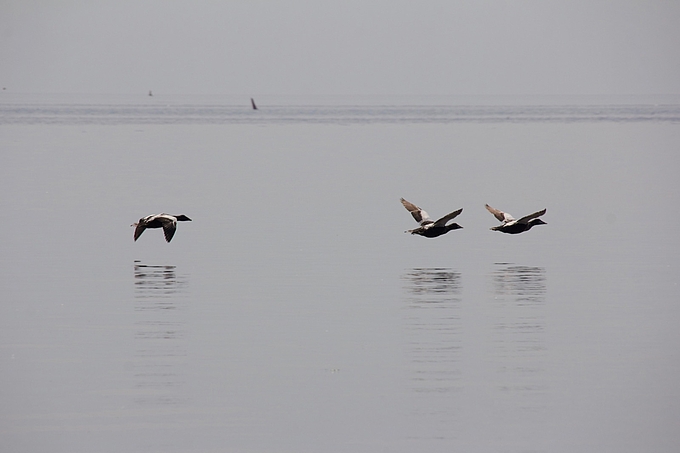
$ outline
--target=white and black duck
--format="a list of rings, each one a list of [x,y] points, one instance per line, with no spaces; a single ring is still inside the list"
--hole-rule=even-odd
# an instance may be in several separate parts
[[[432,238],[440,236],[452,230],[464,228],[456,223],[446,224],[460,214],[463,210],[462,208],[450,213],[435,221],[432,220],[427,213],[419,207],[402,198],[401,197],[401,202],[406,209],[411,213],[413,217],[420,225],[418,228],[405,231],[413,234],[417,234],[425,237]]]
[[[142,218],[137,222],[131,225],[136,227],[134,233],[134,240],[136,241],[147,228],[163,228],[165,238],[168,243],[171,241],[175,233],[178,220],[179,221],[193,221],[185,215],[179,215],[175,216],[163,213],[160,214],[150,215]]]
[[[509,214],[485,204],[486,209],[494,215],[503,224],[490,228],[492,231],[498,231],[509,234],[518,234],[529,230],[536,225],[545,225],[547,223],[538,218],[546,213],[546,209],[530,214],[519,219],[515,219]]]

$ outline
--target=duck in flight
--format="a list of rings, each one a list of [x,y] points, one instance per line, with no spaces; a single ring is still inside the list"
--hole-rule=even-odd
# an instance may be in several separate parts
[[[163,228],[165,239],[168,244],[172,239],[176,230],[177,221],[191,221],[193,220],[184,215],[173,216],[165,213],[154,215],[150,215],[140,219],[139,221],[131,225],[136,227],[134,233],[134,240],[136,241],[147,228]]]
[[[413,217],[420,225],[417,229],[404,231],[413,234],[417,234],[425,237],[432,238],[445,234],[452,230],[464,228],[456,223],[448,224],[446,223],[453,219],[461,213],[463,209],[452,212],[434,222],[424,210],[402,198],[401,197],[401,202],[406,209],[411,213]]]
[[[518,234],[529,230],[536,225],[545,225],[547,223],[538,218],[546,213],[546,209],[539,211],[523,217],[517,220],[513,218],[510,214],[501,211],[485,204],[486,209],[496,217],[499,221],[503,222],[501,225],[489,228],[494,231],[498,231],[509,234]]]

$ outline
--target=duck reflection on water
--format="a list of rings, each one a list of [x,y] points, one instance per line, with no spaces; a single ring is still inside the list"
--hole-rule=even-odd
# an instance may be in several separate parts
[[[408,342],[408,354],[411,361],[413,391],[419,394],[435,393],[440,394],[456,391],[459,387],[458,381],[460,376],[459,363],[460,359],[462,322],[460,312],[461,273],[445,268],[415,268],[408,271],[403,275],[404,287],[407,296],[404,314],[404,327]]]
[[[404,296],[403,320],[405,355],[407,362],[407,384],[410,390],[412,405],[411,413],[414,418],[413,426],[428,427],[423,429],[409,429],[409,437],[431,436],[437,438],[446,438],[452,435],[450,427],[445,421],[457,418],[457,409],[456,398],[464,388],[463,367],[464,324],[462,314],[462,280],[461,273],[449,268],[414,268],[406,271],[402,276]]]
[[[135,297],[139,299],[144,298],[149,298],[164,299],[182,290],[186,283],[185,277],[178,277],[176,273],[176,266],[172,265],[152,265],[144,264],[136,260],[134,264],[135,292]]]
[[[451,294],[459,294],[461,287],[461,274],[446,268],[414,268],[407,273],[404,278],[409,283],[406,287],[408,291],[414,294],[428,294],[432,295]]]
[[[530,297],[542,299],[546,292],[546,273],[545,268],[533,266],[517,265],[509,263],[496,263],[496,268],[493,274],[494,289],[497,295]]]
[[[135,312],[134,331],[135,347],[130,366],[134,376],[132,392],[134,403],[146,407],[160,407],[184,405],[188,399],[184,385],[187,350],[186,344],[187,330],[186,315],[185,311],[187,299],[185,288],[187,284],[187,277],[177,274],[176,265],[150,265],[135,261],[134,268],[135,301],[134,308]]]
[[[504,394],[512,394],[517,398],[516,402],[522,408],[540,413],[544,408],[541,396],[546,392],[545,375],[546,337],[546,300],[547,286],[546,271],[543,267],[520,265],[509,263],[495,263],[495,269],[491,275],[493,287],[493,297],[485,308],[491,327],[490,359],[495,365],[498,374],[497,390]]]

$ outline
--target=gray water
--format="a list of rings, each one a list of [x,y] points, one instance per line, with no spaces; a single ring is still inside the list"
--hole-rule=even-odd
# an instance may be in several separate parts
[[[253,112],[247,98],[3,95],[0,106],[0,206],[2,213],[0,335],[0,443],[7,452],[451,452],[676,452],[680,447],[680,337],[679,238],[680,102],[676,99],[465,99],[342,99],[262,98]],[[437,217],[462,207],[461,229],[432,240],[403,233],[417,225],[398,201],[403,196]],[[514,237],[488,230],[498,222],[484,208],[485,202],[519,217],[546,207],[545,225]],[[136,243],[129,225],[145,215],[161,212],[189,215],[169,245],[158,230],[147,230]]]

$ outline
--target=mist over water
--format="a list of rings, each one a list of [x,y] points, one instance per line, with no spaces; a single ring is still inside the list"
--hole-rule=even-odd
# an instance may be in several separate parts
[[[232,96],[157,96],[146,99],[127,96],[112,97],[52,95],[30,96],[7,93],[0,108],[0,124],[88,124],[121,125],[180,124],[186,125],[223,124],[287,125],[292,124],[404,124],[499,123],[531,123],[664,122],[680,122],[680,96],[575,97],[563,96],[489,96],[485,97],[463,96],[363,96],[330,96],[304,97],[265,96],[260,109],[253,110],[240,98]]]
[[[255,112],[245,100],[198,97],[51,97],[14,94],[0,102],[0,202],[5,218],[0,242],[2,298],[0,317],[0,438],[9,451],[272,451],[474,451],[479,452],[676,451],[680,441],[674,421],[680,416],[680,395],[675,382],[680,371],[679,296],[677,213],[680,129],[680,105],[655,99],[532,100],[504,103],[485,98],[460,101],[386,99],[261,98]],[[398,201],[402,196],[436,217],[463,207],[455,221],[464,227],[432,240],[403,232],[418,225]],[[543,224],[516,236],[488,230],[499,222],[483,208],[486,202],[518,218],[547,207]],[[135,242],[130,224],[143,216],[162,212],[189,215],[193,222],[180,222],[172,242],[166,244],[161,230],[148,230]]]

